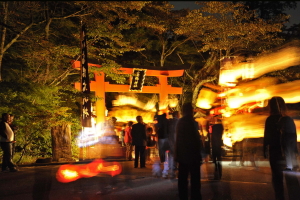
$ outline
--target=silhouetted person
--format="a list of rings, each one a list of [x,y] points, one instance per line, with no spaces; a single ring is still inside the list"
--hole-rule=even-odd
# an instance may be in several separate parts
[[[223,137],[224,128],[221,119],[217,118],[216,117],[214,123],[212,126],[211,145],[212,143],[212,158],[214,165],[215,163],[215,168],[214,179],[218,180],[221,179],[222,175],[222,163],[221,165],[222,157],[222,150],[223,142],[222,135]]]
[[[201,137],[200,139],[198,124],[193,117],[193,108],[191,103],[185,103],[182,108],[182,113],[183,117],[179,119],[176,128],[176,136],[177,134],[175,149],[175,161],[178,162],[178,186],[179,196],[180,200],[188,200],[188,177],[190,174],[191,196],[191,200],[202,200],[201,191],[201,184],[200,180],[201,176],[200,171],[200,167],[202,160],[201,154],[202,146]]]
[[[172,118],[170,119],[169,120],[168,125],[169,123],[169,127],[168,131],[169,131],[168,137],[169,147],[170,147],[168,164],[169,164],[169,178],[174,178],[176,175],[177,165],[175,161],[174,160],[175,149],[176,135],[176,128],[179,118],[179,113],[178,111],[174,111],[172,114]]]
[[[272,174],[272,180],[273,186],[275,193],[276,199],[280,200],[284,199],[284,195],[283,174],[282,170],[284,167],[285,160],[284,155],[291,160],[287,160],[288,167],[292,168],[293,164],[291,164],[294,159],[295,155],[297,151],[297,140],[295,124],[292,118],[286,115],[287,109],[284,99],[281,97],[272,97],[269,102],[270,115],[266,120],[265,124],[264,137],[264,157],[267,158],[267,149],[268,147],[269,160],[271,168]]]
[[[136,168],[138,167],[139,159],[140,161],[140,168],[144,168],[145,166],[145,151],[147,143],[146,130],[146,124],[144,124],[142,116],[137,116],[136,119],[138,123],[132,125],[131,136],[132,134],[132,145],[136,146],[135,147],[135,153],[134,168]]]
[[[130,121],[127,124],[127,125],[125,129],[125,133],[124,140],[126,148],[126,159],[130,161],[132,160],[132,150],[133,152],[132,138],[131,131],[133,123],[134,122]]]
[[[208,116],[206,115],[205,117],[203,116],[195,119],[198,123],[200,131],[201,138],[203,142],[204,150],[202,153],[202,155],[204,162],[208,162],[210,158],[211,154],[211,132],[210,134],[209,129],[210,121],[208,120]]]
[[[158,138],[158,145],[159,155],[161,163],[163,163],[163,167],[162,176],[163,178],[167,178],[168,176],[169,167],[168,163],[169,151],[168,132],[168,120],[166,117],[166,113],[161,114],[163,115],[158,115],[157,118],[157,123],[155,127]]]
[[[152,140],[153,134],[153,128],[150,126],[149,125],[146,129],[147,142],[146,153],[146,162],[150,162],[151,160],[150,155],[151,157],[151,148],[154,147],[156,142],[154,141],[156,140]]]

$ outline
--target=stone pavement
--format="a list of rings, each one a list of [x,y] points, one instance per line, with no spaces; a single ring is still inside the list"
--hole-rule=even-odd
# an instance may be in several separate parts
[[[149,162],[145,168],[133,168],[133,161],[126,161],[119,159],[123,169],[122,174],[112,177],[106,174],[99,174],[91,178],[82,178],[70,183],[61,183],[56,180],[56,173],[60,165],[65,163],[54,163],[24,166],[20,166],[20,172],[0,174],[0,200],[41,200],[45,199],[50,200],[127,200],[178,200],[177,183],[177,179],[170,179],[156,178],[152,176],[152,166]],[[249,166],[251,164],[245,161],[245,166],[230,166],[230,161],[226,160],[222,162],[223,168],[223,178],[219,181],[213,180],[214,164],[210,162],[204,163],[201,167],[201,190],[203,199],[225,200],[229,199],[234,200],[270,200],[274,199],[274,193],[271,182],[271,175],[268,160],[259,160],[257,163],[257,168]],[[299,194],[300,189],[299,182],[300,172],[292,172],[290,173],[285,173],[285,191],[286,199],[300,199]],[[75,163],[79,165],[88,161]],[[108,159],[106,161],[114,161]]]

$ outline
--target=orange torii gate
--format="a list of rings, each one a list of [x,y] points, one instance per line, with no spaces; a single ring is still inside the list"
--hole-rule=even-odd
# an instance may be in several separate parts
[[[105,102],[105,92],[117,92],[140,93],[159,93],[159,102],[166,102],[168,99],[168,94],[182,94],[182,87],[173,87],[170,85],[168,85],[167,78],[170,77],[178,77],[183,75],[184,69],[172,70],[164,70],[150,69],[146,69],[146,72],[145,76],[155,76],[159,78],[159,83],[155,86],[143,86],[141,91],[130,91],[130,85],[114,84],[110,84],[109,82],[105,82],[105,77],[103,72],[94,72],[95,77],[95,81],[90,81],[90,90],[95,92],[96,96],[103,99],[96,101],[95,109],[97,118],[96,121],[97,124],[105,121],[105,109],[106,111]],[[121,68],[122,74],[132,74],[134,69],[134,68]],[[73,61],[73,68],[80,69],[81,64],[80,61]],[[81,90],[80,83],[76,82],[75,87],[76,89]],[[102,66],[98,64],[88,63],[89,66],[100,67]],[[140,69],[145,69],[140,67],[134,67]]]

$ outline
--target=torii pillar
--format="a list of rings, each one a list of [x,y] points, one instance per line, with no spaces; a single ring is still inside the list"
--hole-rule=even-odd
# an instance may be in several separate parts
[[[97,115],[96,122],[97,124],[105,121],[105,109],[106,111],[105,102],[105,92],[117,92],[140,93],[159,93],[159,102],[166,102],[168,99],[168,94],[182,94],[182,87],[173,87],[167,84],[167,77],[177,77],[182,76],[184,71],[183,69],[179,70],[147,70],[145,76],[155,76],[159,78],[159,83],[155,86],[143,86],[142,91],[143,92],[129,91],[130,85],[114,84],[110,84],[109,82],[105,82],[105,76],[103,72],[94,72],[95,77],[95,81],[90,81],[90,90],[95,91],[95,95],[101,99],[96,101],[96,117]],[[122,74],[133,74],[133,68],[121,68]],[[73,68],[80,69],[80,61],[73,61]],[[80,83],[76,82],[74,87],[80,91]],[[89,63],[89,66],[101,67],[101,65]]]

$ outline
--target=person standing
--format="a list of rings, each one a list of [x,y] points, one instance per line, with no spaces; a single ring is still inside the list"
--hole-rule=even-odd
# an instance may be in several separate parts
[[[16,141],[16,134],[18,127],[13,123],[14,119],[14,115],[10,114],[10,117],[9,122],[8,122],[14,134],[14,138],[13,141]],[[13,142],[12,145],[12,159],[13,159],[15,152],[15,144],[17,143]]]
[[[198,123],[194,120],[193,113],[193,107],[191,103],[185,103],[182,108],[182,113],[183,117],[179,119],[176,128],[175,158],[175,161],[178,162],[178,188],[179,196],[180,200],[188,200],[188,177],[190,174],[191,192],[191,200],[202,200],[201,189],[201,184],[200,179],[201,177],[200,168],[202,160],[201,151],[203,147],[199,132]]]
[[[10,172],[14,172],[18,171],[15,164],[12,161],[12,143],[14,143],[14,133],[9,125],[10,115],[7,113],[3,113],[2,116],[2,120],[0,123],[0,142],[1,148],[3,152],[2,165],[2,172],[6,172],[8,167]]]
[[[267,158],[267,154],[268,154],[272,175],[272,181],[276,199],[283,200],[284,198],[283,172],[282,169],[284,168],[283,165],[285,162],[285,156],[287,159],[287,164],[290,169],[292,169],[293,165],[296,161],[297,145],[297,138],[295,124],[292,118],[287,115],[287,108],[283,97],[275,96],[270,99],[269,104],[270,114],[267,118],[265,122],[264,137],[263,149],[264,153],[264,157]]]
[[[177,167],[177,165],[175,161],[174,160],[175,149],[176,137],[176,128],[179,118],[179,113],[178,111],[174,111],[172,114],[172,118],[170,119],[169,120],[169,131],[168,138],[170,150],[169,153],[169,162],[168,160],[169,166],[169,178],[174,178],[176,173]]]
[[[199,118],[194,119],[198,122],[198,123],[200,131],[201,138],[203,142],[204,149],[203,154],[202,156],[205,162],[208,162],[211,154],[211,138],[209,130],[209,120],[207,118],[207,113],[206,116],[202,116]]]
[[[147,143],[146,130],[146,125],[143,121],[143,120],[142,116],[138,116],[136,117],[137,123],[133,125],[132,126],[132,131],[131,129],[132,139],[132,145],[136,146],[135,147],[135,153],[134,168],[137,168],[138,166],[139,161],[140,163],[140,168],[145,168],[145,151]]]
[[[125,129],[124,141],[126,148],[126,159],[130,161],[132,160],[132,150],[133,152],[132,138],[131,131],[133,123],[134,122],[130,121],[127,124],[127,125]]]
[[[224,129],[221,119],[215,117],[214,123],[212,126],[211,145],[212,143],[212,158],[213,162],[215,165],[214,179],[217,180],[221,179],[222,175],[222,163],[221,165],[222,159],[222,153],[223,139],[222,140]]]
[[[121,128],[120,135],[119,134],[121,146],[124,147],[125,145],[124,139],[125,135],[125,133],[126,123],[124,123]]]
[[[156,131],[158,138],[158,145],[159,155],[161,163],[163,163],[163,167],[162,176],[163,178],[167,178],[168,177],[169,165],[168,161],[169,155],[169,151],[168,132],[168,120],[166,116],[166,113],[161,114],[163,115],[158,115],[157,118]]]
[[[155,145],[155,140],[153,140],[154,136],[153,135],[153,128],[151,126],[147,126],[146,131],[147,139],[146,154],[146,162],[149,163],[147,162],[151,163],[151,148],[156,148],[154,147]]]

